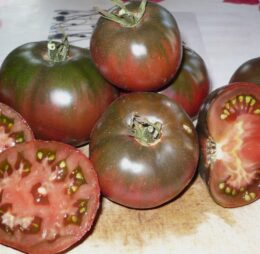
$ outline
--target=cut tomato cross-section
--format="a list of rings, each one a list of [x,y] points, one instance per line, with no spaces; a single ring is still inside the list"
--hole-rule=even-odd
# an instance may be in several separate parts
[[[99,200],[100,190],[96,174],[90,161],[82,152],[71,146],[58,142],[38,141],[34,140],[8,149],[0,154],[0,243],[7,245],[27,253],[56,253],[66,249],[81,239],[90,228],[93,223],[99,204]]]

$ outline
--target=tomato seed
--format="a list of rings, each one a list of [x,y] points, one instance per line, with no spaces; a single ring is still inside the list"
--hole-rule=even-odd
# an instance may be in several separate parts
[[[24,133],[22,132],[15,132],[17,133],[12,133],[11,136],[15,141],[15,143],[20,144],[18,143],[23,143],[25,140]]]
[[[219,189],[223,190],[225,187],[225,182],[224,184],[223,182],[219,184]]]
[[[65,168],[66,167],[66,163],[63,159],[59,164],[60,169],[61,168]]]
[[[251,198],[251,199],[255,199],[256,197],[256,193],[252,192],[250,193],[249,194]]]
[[[10,118],[3,114],[1,114],[0,117],[0,124],[3,125],[9,130],[13,127],[14,123],[14,119]]]
[[[256,109],[255,111],[254,109],[254,114],[260,114],[260,109]]]

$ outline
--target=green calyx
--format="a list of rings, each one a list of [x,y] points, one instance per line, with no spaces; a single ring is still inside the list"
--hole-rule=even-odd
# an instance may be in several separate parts
[[[51,40],[49,41],[47,45],[48,51],[48,57],[51,62],[62,62],[66,60],[67,60],[69,51],[69,44],[67,36],[64,36],[64,37],[61,42],[55,42]]]
[[[142,117],[135,114],[132,119],[131,124],[130,122],[129,129],[130,135],[134,137],[139,143],[145,146],[147,146],[152,145],[156,143],[160,140],[162,133],[162,123],[158,122],[153,123]]]
[[[120,9],[117,13],[113,13],[103,10],[98,9],[98,10],[102,15],[105,18],[118,23],[122,26],[125,27],[133,27],[137,25],[140,21],[144,14],[147,2],[147,0],[142,0],[137,11],[133,12],[134,11],[129,11],[126,7],[125,3],[121,0],[110,0],[115,3],[115,5],[119,7]]]

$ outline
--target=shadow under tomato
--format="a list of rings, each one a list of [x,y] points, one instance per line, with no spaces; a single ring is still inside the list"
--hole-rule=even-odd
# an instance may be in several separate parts
[[[193,179],[180,195],[169,202],[159,207],[144,210],[132,209],[119,205],[103,197],[101,200],[101,205],[95,220],[95,222],[90,231],[85,235],[82,240],[69,249],[71,249],[83,242],[90,240],[90,244],[95,243],[95,246],[110,244],[118,240],[124,246],[134,246],[138,249],[148,245],[147,239],[152,240],[158,239],[158,235],[162,239],[167,236],[174,234],[177,238],[183,236],[195,234],[200,225],[207,220],[210,213],[221,219],[228,225],[234,225],[236,222],[229,209],[222,208],[213,201],[209,194],[206,186],[200,177],[197,172]],[[88,156],[88,147],[80,148]]]
[[[103,197],[103,203],[99,218],[95,227],[92,232],[93,240],[100,243],[111,242],[118,240],[124,245],[133,245],[139,248],[141,248],[148,244],[146,239],[150,239],[150,240],[161,238],[170,234],[173,234],[177,237],[181,237],[186,235],[190,235],[196,232],[199,225],[207,220],[208,214],[213,214],[220,218],[230,226],[236,223],[229,210],[221,207],[212,200],[205,186],[200,177],[196,176],[193,183],[177,198],[166,204],[153,209],[142,210],[130,209],[114,203]]]

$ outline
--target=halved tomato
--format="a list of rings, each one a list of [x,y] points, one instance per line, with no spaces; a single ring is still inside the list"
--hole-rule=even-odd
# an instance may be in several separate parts
[[[25,141],[29,141],[35,138],[31,129],[25,120],[20,114],[10,107],[2,103],[0,103],[0,152],[1,152],[6,149],[6,148],[11,147],[17,144],[24,143]]]
[[[209,188],[211,194],[214,200],[223,207],[237,207],[246,205],[259,199],[260,195],[260,180],[259,176],[260,172],[260,87],[253,83],[242,83],[234,83],[216,90],[212,93],[208,97],[199,115],[197,128],[201,147],[200,171]]]
[[[90,228],[93,223],[99,204],[100,190],[96,174],[90,161],[82,152],[71,146],[58,142],[38,141],[34,140],[8,149],[0,155],[0,243],[28,253],[43,253],[45,254],[56,253],[66,249],[81,239]]]

